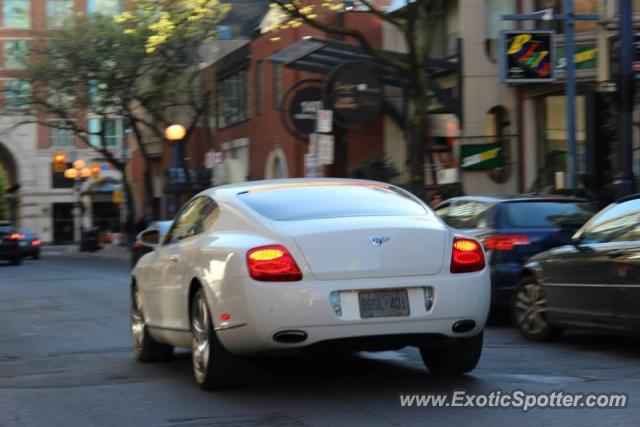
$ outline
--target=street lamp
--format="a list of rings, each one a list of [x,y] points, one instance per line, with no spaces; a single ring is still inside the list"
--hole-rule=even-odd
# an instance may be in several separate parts
[[[71,168],[69,168],[64,171],[64,177],[74,181],[74,192],[76,195],[76,219],[79,223],[79,236],[75,234],[75,240],[81,242],[84,231],[82,216],[80,193],[80,186],[83,181],[92,176],[92,172],[91,168],[87,167],[86,162],[83,160],[79,159],[74,161]],[[77,230],[74,226],[74,230]]]
[[[170,177],[175,179],[177,182],[178,171],[181,166],[180,163],[180,142],[186,137],[186,129],[181,124],[174,124],[166,127],[164,134],[167,140],[172,143],[172,165],[171,169],[174,173],[170,173]],[[173,190],[173,207],[172,211],[175,215],[178,211],[179,199],[179,189],[176,184],[176,182],[171,183]]]

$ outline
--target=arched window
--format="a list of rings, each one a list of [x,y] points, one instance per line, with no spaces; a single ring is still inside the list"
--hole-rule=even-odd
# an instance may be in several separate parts
[[[285,178],[289,177],[288,171],[288,167],[285,152],[279,147],[275,147],[277,148],[272,149],[267,158],[266,164],[265,175],[265,179],[276,179]]]

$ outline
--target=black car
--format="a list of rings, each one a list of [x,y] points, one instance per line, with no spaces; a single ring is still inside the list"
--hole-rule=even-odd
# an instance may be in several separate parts
[[[9,224],[4,222],[0,222],[0,260],[9,261],[12,265],[17,265],[21,263],[21,256],[19,250],[19,243],[18,245],[19,233],[15,228]]]
[[[133,243],[132,266],[134,266],[141,257],[148,253],[152,251],[153,249],[143,245],[137,240]],[[166,220],[164,221],[154,221],[149,225],[147,229],[156,229],[160,231],[160,239],[162,240],[168,231],[173,221]]]
[[[19,250],[22,257],[31,257],[34,259],[40,259],[40,252],[41,242],[37,235],[33,231],[25,229],[19,229],[18,232],[18,238]]]
[[[525,336],[538,340],[552,338],[566,327],[585,327],[595,329],[608,329],[638,332],[640,327],[640,240],[640,194],[616,202],[602,210],[580,229],[573,237],[571,243],[537,255],[526,264],[524,276],[518,284],[512,306],[515,322]]]
[[[477,238],[484,243],[491,272],[492,286],[492,307],[508,307],[517,283],[522,277],[525,262],[533,255],[566,243],[570,238],[595,212],[586,200],[566,197],[544,196],[467,196],[449,199],[436,207],[435,211],[448,225]]]

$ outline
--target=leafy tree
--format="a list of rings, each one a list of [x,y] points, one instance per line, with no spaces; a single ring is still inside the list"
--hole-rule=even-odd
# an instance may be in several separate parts
[[[336,13],[344,12],[344,3],[337,0],[272,0],[272,6],[280,11],[281,19],[275,31],[280,31],[306,24],[321,31],[355,41],[379,63],[396,71],[407,79],[407,95],[411,105],[408,121],[410,131],[408,137],[408,168],[410,172],[410,189],[418,195],[422,196],[424,185],[423,150],[424,126],[428,113],[429,97],[427,64],[430,48],[429,28],[443,15],[445,0],[409,0],[400,13],[388,13],[371,0],[360,0],[356,2],[359,10],[364,10],[389,24],[402,34],[407,53],[406,61],[377,48],[365,34],[356,28],[343,26],[335,19]]]
[[[154,191],[147,142],[165,141],[163,133],[166,126],[178,121],[185,126],[187,132],[182,144],[188,143],[202,117],[208,114],[212,96],[211,90],[204,89],[200,83],[198,47],[215,39],[218,23],[229,9],[215,0],[175,0],[168,2],[142,0],[133,3],[130,9],[115,17],[98,14],[74,18],[63,28],[52,31],[35,44],[33,58],[27,70],[27,77],[33,92],[31,102],[36,112],[36,119],[26,119],[45,123],[48,117],[65,118],[65,124],[90,147],[122,173],[130,225],[135,217],[133,197],[127,177],[126,160],[108,146],[105,126],[91,127],[86,117],[87,113],[98,119],[122,117],[136,143],[145,164],[146,206],[153,206],[149,201]],[[182,160],[185,176],[189,176],[187,164]],[[156,210],[151,216],[159,217]]]

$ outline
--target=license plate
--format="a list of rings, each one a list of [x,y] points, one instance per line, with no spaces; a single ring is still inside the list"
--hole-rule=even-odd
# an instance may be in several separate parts
[[[406,316],[410,315],[408,294],[406,289],[401,290],[369,291],[363,291],[358,294],[360,313],[361,318],[389,317],[402,316]]]
[[[28,244],[28,242],[24,241],[20,241],[19,244],[19,246],[27,246]]]

